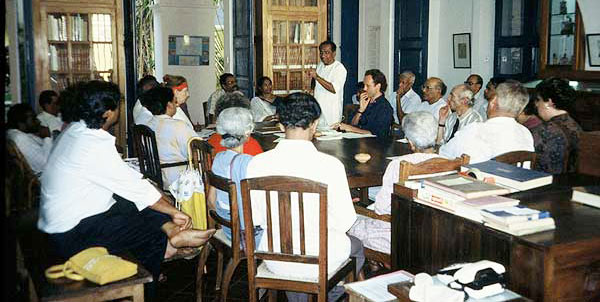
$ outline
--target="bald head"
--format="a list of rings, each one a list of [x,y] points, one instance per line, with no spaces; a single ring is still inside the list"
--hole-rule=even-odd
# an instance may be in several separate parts
[[[429,77],[426,81],[423,87],[423,99],[427,100],[431,104],[436,102],[446,93],[447,87],[443,81],[439,78],[435,77]]]

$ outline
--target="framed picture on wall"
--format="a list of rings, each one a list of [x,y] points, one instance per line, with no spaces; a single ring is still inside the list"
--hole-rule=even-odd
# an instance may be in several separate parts
[[[587,46],[589,61],[590,66],[600,66],[600,34],[588,34],[586,35],[587,41]]]
[[[470,33],[462,33],[458,34],[453,34],[453,50],[454,64],[454,68],[471,68],[471,46]]]

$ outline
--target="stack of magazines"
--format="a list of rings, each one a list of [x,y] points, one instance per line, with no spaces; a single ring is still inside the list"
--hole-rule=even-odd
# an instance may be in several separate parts
[[[481,211],[485,225],[490,227],[510,234],[519,236],[555,229],[555,222],[548,212],[529,208],[521,205],[507,207],[490,209],[485,209]]]

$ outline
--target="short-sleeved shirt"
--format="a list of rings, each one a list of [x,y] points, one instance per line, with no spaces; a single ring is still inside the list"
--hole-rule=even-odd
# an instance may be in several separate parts
[[[434,117],[437,122],[439,122],[439,112],[441,108],[447,105],[447,102],[442,98],[439,99],[439,100],[432,104],[431,104],[427,101],[423,101],[419,107],[416,111],[426,111],[431,113]]]
[[[84,121],[71,123],[61,134],[56,141],[41,178],[41,190],[40,213],[37,226],[41,230],[50,234],[61,233],[71,230],[83,219],[107,211],[115,202],[112,194],[116,194],[134,203],[139,211],[157,202],[161,197],[161,193],[137,172],[128,166],[119,155],[115,147],[115,137],[101,129],[88,129]]]
[[[369,130],[374,135],[381,137],[390,135],[390,130],[393,119],[393,109],[383,94],[368,105],[361,117],[357,125],[360,129]]]
[[[457,132],[459,131],[467,125],[476,122],[482,122],[483,120],[478,112],[477,112],[470,107],[467,111],[460,116],[458,116],[456,112],[452,112],[446,119],[445,123],[444,134],[442,144],[449,141],[456,123],[459,123]]]
[[[243,153],[254,156],[263,152],[263,150],[257,140],[252,137],[248,137],[250,138],[244,143],[243,148]],[[213,153],[218,153],[226,150],[226,148],[221,145],[222,136],[218,132],[209,137],[208,142],[213,148]]]
[[[62,130],[63,122],[60,116],[56,116],[49,113],[45,111],[41,111],[37,116],[37,118],[42,126],[49,128],[50,134],[54,131],[60,131]]]

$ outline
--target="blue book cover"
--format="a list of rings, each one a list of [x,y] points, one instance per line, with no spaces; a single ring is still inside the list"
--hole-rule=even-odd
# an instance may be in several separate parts
[[[484,162],[473,164],[466,165],[467,168],[472,169],[474,168],[479,170],[482,172],[495,175],[516,181],[523,182],[546,177],[552,177],[552,175],[544,172],[522,168],[516,166],[495,161],[496,160],[490,160]]]
[[[491,218],[499,222],[505,223],[522,222],[522,221],[535,220],[551,217],[549,211],[541,211],[529,208],[525,206],[521,205],[515,205],[517,206],[487,209],[482,210],[482,214],[484,217]]]

